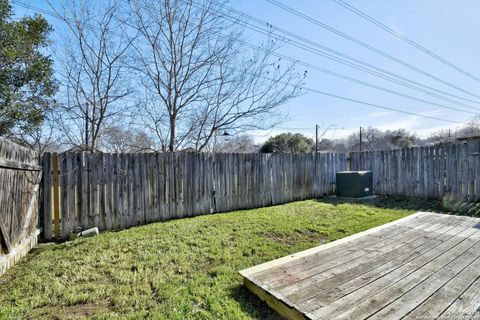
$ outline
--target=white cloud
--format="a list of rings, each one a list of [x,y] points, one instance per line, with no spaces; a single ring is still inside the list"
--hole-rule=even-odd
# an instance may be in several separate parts
[[[383,131],[388,130],[403,129],[408,130],[412,130],[423,123],[424,123],[424,120],[418,117],[412,116],[410,116],[403,119],[398,120],[386,123],[376,126],[378,129]]]

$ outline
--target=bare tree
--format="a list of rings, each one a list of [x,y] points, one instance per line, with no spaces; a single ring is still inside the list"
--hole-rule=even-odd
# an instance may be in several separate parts
[[[463,128],[461,128],[457,134],[457,137],[478,137],[480,134],[480,116],[476,115],[478,116],[475,116],[466,123]]]
[[[125,110],[124,105],[125,99],[132,91],[129,84],[130,79],[127,67],[127,52],[134,38],[131,31],[127,30],[117,17],[121,9],[121,1],[96,1],[82,0],[78,1],[70,0],[60,10],[54,5],[50,5],[59,18],[63,20],[67,29],[62,51],[57,51],[57,60],[60,65],[60,73],[65,94],[63,98],[61,117],[58,123],[69,144],[77,148],[93,152],[98,149],[98,141],[103,129],[109,123],[120,118],[114,118]]]
[[[376,128],[368,127],[362,131],[362,150],[386,150],[390,149],[411,147],[419,139],[416,135],[404,129],[382,131]],[[347,137],[347,149],[350,151],[359,151],[360,141],[359,133],[353,133]]]
[[[132,26],[139,32],[139,40],[135,42],[136,56],[135,63],[132,67],[141,75],[142,83],[146,90],[146,95],[140,115],[143,123],[153,131],[158,138],[163,150],[174,151],[181,148],[192,147],[199,151],[204,150],[220,130],[228,130],[235,134],[249,129],[268,128],[277,118],[275,117],[278,106],[299,94],[303,76],[296,73],[291,65],[282,65],[281,61],[272,59],[272,53],[279,45],[274,41],[269,41],[257,50],[247,50],[241,41],[242,33],[238,24],[238,20],[230,16],[223,0],[203,0],[194,2],[190,0],[130,0],[133,13]]]
[[[136,128],[124,128],[120,126],[110,126],[112,127],[105,128],[102,136],[100,140],[100,145],[103,150],[113,153],[138,152],[152,151],[155,150],[153,139],[143,130]]]
[[[421,140],[422,144],[427,145],[432,144],[430,145],[440,144],[453,143],[455,140],[455,132],[451,133],[453,132],[450,130],[440,130],[430,134],[430,136],[422,141]]]
[[[215,149],[216,152],[235,153],[252,153],[256,151],[255,143],[252,137],[248,135],[240,135],[236,136],[232,136],[224,137],[223,141],[219,141]]]
[[[334,149],[335,145],[334,141],[330,139],[324,138],[323,138],[318,141],[318,150],[321,151],[331,151]]]
[[[8,136],[8,138],[22,145],[28,146],[36,151],[40,154],[47,151],[55,152],[61,151],[62,149],[59,133],[56,129],[56,118],[54,115],[56,111],[56,107],[44,114],[44,120],[42,124],[32,130],[24,131],[19,131],[12,135]]]
[[[384,134],[384,138],[385,144],[391,148],[405,148],[413,146],[418,139],[416,135],[404,129],[398,129],[396,130],[387,130]]]

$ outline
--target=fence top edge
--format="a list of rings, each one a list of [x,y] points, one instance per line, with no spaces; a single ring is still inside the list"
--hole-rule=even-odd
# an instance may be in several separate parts
[[[38,157],[38,153],[34,150],[28,147],[24,146],[21,145],[7,138],[3,137],[0,136],[0,146],[5,145],[14,145],[15,147],[16,148],[25,152],[29,152],[32,157]]]
[[[371,150],[336,152],[327,151],[303,153],[271,153],[249,152],[212,152],[180,151],[171,152],[157,151],[124,152],[97,152],[91,153],[87,151],[71,151],[73,150],[58,152],[45,152],[41,155],[51,154],[50,155],[56,154],[61,155],[67,154],[80,155],[107,155],[111,156],[116,155],[125,155],[130,156],[150,154],[153,155],[205,155],[209,156],[228,155],[253,155],[270,157],[273,156],[309,156],[307,155],[316,156],[344,155],[357,154],[362,154],[380,152],[387,152],[429,148],[444,148],[450,146],[462,146],[467,144],[471,145],[476,143],[480,143],[480,141],[468,142],[462,142],[464,141],[456,143],[442,143],[433,145],[419,146],[414,146],[402,148],[382,149],[375,149]],[[31,150],[22,146],[18,145],[28,151],[35,152],[34,150]],[[13,142],[7,141],[10,143],[15,143]]]

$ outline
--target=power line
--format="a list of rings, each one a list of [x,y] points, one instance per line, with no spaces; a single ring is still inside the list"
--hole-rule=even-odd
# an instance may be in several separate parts
[[[321,95],[330,97],[354,103],[365,105],[376,108],[386,110],[418,117],[445,122],[452,123],[467,125],[468,123],[465,122],[452,120],[438,117],[425,115],[413,112],[405,111],[397,108],[373,103],[344,96],[312,88],[301,86],[300,88],[306,91],[314,93]],[[293,87],[298,87],[295,85],[291,84],[281,81],[277,81],[278,83]],[[277,80],[267,77],[262,78],[272,81],[276,81]]]
[[[480,99],[480,96],[476,94],[457,86],[452,84],[447,81],[440,78],[428,72],[414,66],[381,50],[370,45],[358,39],[343,32],[317,20],[278,1],[274,0],[265,0],[282,9],[316,25],[322,28],[346,39],[359,45],[384,57],[400,64],[425,76],[437,81],[441,83],[457,90],[475,97]]]
[[[331,0],[342,6],[348,10],[370,22],[389,33],[414,47],[446,65],[470,78],[480,82],[480,78],[461,68],[447,60],[443,58],[434,52],[426,48],[420,44],[389,27],[376,19],[346,2],[342,0]]]
[[[407,87],[436,98],[469,108],[475,109],[480,111],[480,108],[449,99],[429,91],[421,89],[411,85],[386,76],[351,63],[351,62],[320,52],[318,50],[310,48],[300,43],[293,44],[291,39],[284,39],[276,38],[276,39],[288,41],[292,45],[304,50],[320,55],[335,61],[352,67],[365,72]],[[394,92],[393,90],[381,88],[383,89],[377,89],[399,95],[405,97],[411,97],[411,99],[443,107],[449,108],[453,110],[475,114],[475,112],[468,111],[463,109],[451,107],[416,98],[403,94]],[[60,19],[56,14],[30,5],[26,5],[18,1],[14,0],[13,2],[21,6],[31,9],[33,8],[38,11]],[[248,23],[243,22],[238,24],[249,29],[268,36],[270,34],[266,31]],[[268,23],[256,18],[255,18],[233,8],[227,7],[230,11],[235,12],[240,15],[244,16],[250,20],[257,22],[257,23],[268,24]],[[323,47],[326,49],[335,52],[336,54],[348,57],[348,59],[357,61],[363,64],[364,63],[352,57],[340,53],[327,47]],[[436,91],[458,98],[465,100],[469,100],[423,85],[418,83],[418,84]],[[298,36],[282,29],[276,28],[283,33],[287,33],[308,42],[309,40]],[[401,78],[401,77],[382,69],[367,64],[370,67],[395,76]],[[225,15],[235,22],[238,23],[238,19]],[[339,75],[346,80],[351,77]],[[364,84],[371,87],[379,87],[375,85]],[[405,79],[411,82],[415,83],[413,80]],[[354,80],[348,80],[355,82],[359,82]],[[321,45],[314,43],[315,44],[322,47]],[[329,70],[331,75],[333,75]]]
[[[12,3],[14,3],[27,9],[41,13],[58,19],[62,21],[63,21],[58,15],[51,11],[36,7],[29,4],[26,4],[16,0],[12,0]],[[269,130],[275,129],[294,130],[310,130],[313,128],[311,127],[277,127],[277,126]],[[65,19],[72,21],[74,21],[75,20],[69,17],[65,17]],[[257,49],[261,49],[260,47],[256,47]],[[121,35],[115,34],[119,37]],[[256,46],[250,45],[254,48]]]
[[[473,109],[480,110],[480,108],[467,104],[450,99],[434,93],[411,85],[407,83],[402,82],[392,78],[364,68],[360,66],[356,65],[344,60],[333,57],[331,55],[327,55],[326,57],[338,62],[352,67],[370,74],[374,75],[383,79],[388,80],[394,83],[399,84],[412,89],[418,91],[422,93],[442,100],[469,108]],[[298,48],[323,56],[325,55],[313,49],[303,45],[302,44],[294,45],[291,42],[290,44]],[[260,33],[269,36],[268,32],[240,23],[240,25]],[[454,108],[458,111],[473,113],[475,112],[465,110],[457,108]],[[379,89],[383,91],[389,90],[391,94],[393,90],[387,89]],[[317,66],[317,70],[323,72],[327,69],[319,70]],[[432,102],[428,102],[433,104],[440,105]],[[339,76],[344,78],[349,76]],[[328,73],[333,74],[329,70]],[[301,61],[299,60],[295,60],[296,62]],[[278,56],[280,54],[273,54]],[[281,38],[275,38],[281,40]],[[399,94],[404,96],[404,94]],[[416,100],[418,98],[413,98]],[[310,67],[313,65],[309,65]]]
[[[459,44],[459,48],[463,49],[470,52],[472,54],[478,56],[480,56],[479,52],[473,50],[465,44],[465,42],[455,37],[450,33],[444,29],[433,23],[424,17],[401,5],[397,2],[393,0],[387,0],[391,3],[409,14],[414,17],[428,25],[432,28],[442,33],[442,36],[447,37],[456,42]]]
[[[355,99],[331,93],[308,87],[302,86],[301,88],[306,91],[330,97],[350,102],[369,106],[380,109],[392,111],[409,115],[430,119],[445,122],[461,124],[466,124],[463,122],[431,116],[421,114],[412,112],[406,111],[392,107],[377,104]],[[53,16],[58,18],[56,15],[49,11],[45,10],[34,10],[36,11]],[[295,85],[276,80],[271,78],[263,77],[268,80],[275,81],[291,86],[296,87]],[[15,0],[14,0],[12,2],[25,6],[26,5]],[[28,6],[30,9],[34,7]]]
[[[327,74],[352,82],[365,86],[406,98],[436,106],[447,109],[476,115],[480,114],[480,113],[466,110],[458,108],[437,103],[392,90],[387,88],[351,77],[343,75],[327,69],[319,67],[315,65],[311,64],[280,54],[272,52],[270,54],[278,57],[320,72]],[[266,52],[267,50],[257,46],[251,44],[242,40],[236,40],[245,45],[255,50],[258,50]]]
[[[282,36],[274,35],[275,39],[284,41],[293,46],[312,53],[362,71],[392,82],[446,101],[474,109],[480,110],[479,108],[456,101],[417,87],[418,86],[458,99],[475,103],[480,103],[479,101],[474,100],[458,96],[429,86],[401,76],[384,69],[382,69],[353,57],[317,43],[280,28],[275,27],[264,21],[230,7],[220,4],[220,6],[229,10],[258,24],[266,25],[282,33],[299,40],[300,42]],[[228,18],[232,21],[244,27],[267,36],[272,36],[269,32],[257,26],[247,22],[239,22],[238,19],[228,15],[222,12],[221,14]],[[323,49],[320,50],[306,46],[303,42],[307,43],[314,46]],[[334,55],[327,53],[321,50],[333,53]],[[354,63],[348,61],[343,58],[356,62]],[[341,59],[333,55],[341,56]],[[372,71],[371,69],[379,71],[380,72]],[[400,81],[394,78],[402,79]]]
[[[440,121],[452,123],[463,124],[468,124],[463,122],[446,119],[432,116],[424,115],[417,113],[402,110],[395,108],[377,104],[368,102],[347,97],[315,89],[302,86],[303,90],[322,95],[331,97],[342,100],[365,105],[377,108],[396,112],[414,116],[419,117]]]
[[[372,107],[396,112],[418,117],[430,119],[440,121],[452,123],[463,124],[467,124],[466,122],[456,121],[433,116],[430,116],[412,112],[402,110],[395,107],[391,107],[383,105],[368,102],[343,96],[312,88],[301,86],[301,89],[310,92],[342,100],[354,103],[365,105]],[[286,83],[281,81],[278,82],[290,86],[294,86],[296,85]],[[276,80],[266,77],[262,78],[269,80],[274,81]]]
[[[337,73],[333,71],[310,64],[304,62],[300,60],[296,59],[283,55],[277,53],[271,52],[272,55],[276,56],[289,61],[300,64],[307,67],[342,79],[362,85],[366,86],[385,92],[413,100],[444,108],[451,110],[458,111],[471,114],[479,114],[479,113],[441,104],[430,101],[405,94],[386,88],[367,82],[354,78]],[[238,39],[239,42],[255,50],[268,51],[258,46],[253,45],[249,43]],[[225,36],[220,34],[219,36],[227,37],[227,38],[231,39],[231,37]]]

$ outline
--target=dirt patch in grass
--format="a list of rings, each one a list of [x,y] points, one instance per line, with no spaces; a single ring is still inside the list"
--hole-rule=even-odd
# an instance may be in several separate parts
[[[55,307],[51,306],[47,306],[39,308],[33,310],[27,314],[26,319],[63,319],[67,320],[74,319],[86,319],[90,318],[95,315],[102,313],[108,310],[109,304],[107,300],[103,299],[95,302],[89,302],[85,303],[66,306],[59,306]]]
[[[293,246],[297,245],[301,242],[318,243],[318,245],[328,242],[328,235],[312,229],[296,229],[292,232],[286,233],[278,232],[273,230],[268,232],[263,232],[259,235],[272,241],[283,244],[289,246]]]

